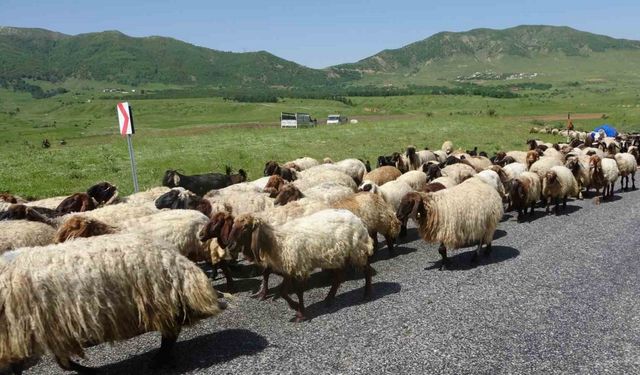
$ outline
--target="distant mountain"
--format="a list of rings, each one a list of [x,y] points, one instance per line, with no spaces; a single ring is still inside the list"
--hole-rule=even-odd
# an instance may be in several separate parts
[[[12,78],[27,77],[54,81],[72,77],[130,84],[153,82],[184,85],[250,86],[255,85],[280,86],[301,86],[324,85],[341,81],[343,78],[330,71],[312,69],[280,58],[264,51],[244,53],[223,52],[196,46],[170,38],[158,37],[133,38],[116,31],[109,31],[72,36],[41,29],[32,29],[8,27],[0,27],[0,78]]]
[[[365,74],[389,73],[422,76],[430,71],[436,74],[447,72],[450,79],[453,74],[464,74],[474,70],[485,69],[509,70],[513,72],[535,69],[539,71],[552,73],[565,68],[563,64],[571,62],[577,70],[588,70],[592,73],[606,72],[606,66],[597,67],[598,61],[589,57],[601,57],[609,53],[631,52],[640,58],[640,41],[618,39],[576,30],[568,27],[522,25],[502,30],[486,29],[476,29],[465,32],[441,32],[425,39],[405,46],[401,48],[385,50],[355,63],[344,64],[333,67],[338,72],[357,72]],[[556,66],[550,62],[551,58],[556,61]],[[636,60],[635,65],[640,64],[640,60]]]
[[[334,87],[347,84],[372,85],[440,84],[444,81],[461,80],[506,80],[510,79],[573,80],[610,78],[625,79],[640,79],[640,41],[618,39],[576,30],[568,27],[544,26],[519,26],[503,30],[476,29],[465,32],[442,32],[398,49],[385,50],[355,63],[344,64],[324,69],[313,69],[282,59],[267,52],[231,53],[204,48],[166,37],[130,37],[117,31],[109,31],[71,36],[42,29],[0,27],[0,85],[3,79],[32,78],[50,81],[60,81],[71,77],[134,85],[148,83],[218,87],[247,87],[266,86],[284,88]]]

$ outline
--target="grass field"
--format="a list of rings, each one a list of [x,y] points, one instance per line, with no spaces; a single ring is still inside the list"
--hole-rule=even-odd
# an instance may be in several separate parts
[[[527,117],[538,115],[563,115],[567,112],[596,114],[590,119],[573,122],[578,128],[589,129],[604,122],[612,123],[625,131],[640,131],[640,90],[634,82],[595,82],[582,84],[578,88],[559,86],[543,92],[527,92],[527,97],[512,99],[497,99],[467,96],[423,96],[352,98],[353,107],[336,101],[289,99],[276,103],[244,103],[228,102],[218,98],[132,101],[137,129],[134,141],[141,188],[158,185],[165,169],[176,168],[192,174],[223,170],[226,164],[247,170],[251,179],[260,177],[264,161],[272,159],[284,161],[305,155],[320,158],[328,156],[336,160],[348,157],[367,159],[375,164],[376,156],[402,150],[409,144],[437,149],[447,138],[464,150],[476,146],[490,153],[500,150],[523,149],[534,121]],[[3,135],[0,152],[0,191],[10,191],[23,196],[43,197],[80,191],[100,180],[113,181],[125,194],[133,191],[126,142],[117,134],[116,99],[101,99],[97,87],[74,81],[75,89],[66,94],[47,99],[36,100],[25,94],[0,89],[0,131]],[[313,129],[281,130],[277,125],[280,111],[308,112],[321,120],[331,113],[339,113],[358,119],[360,123],[333,127],[319,126]],[[44,150],[39,144],[45,137],[51,141],[52,147]],[[547,121],[548,126],[563,126],[565,121]],[[544,140],[561,141],[548,135]],[[68,142],[63,146],[58,143],[62,138]],[[599,118],[598,114],[606,114],[606,119]]]

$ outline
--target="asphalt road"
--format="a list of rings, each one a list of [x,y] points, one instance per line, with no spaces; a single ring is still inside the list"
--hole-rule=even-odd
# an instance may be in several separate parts
[[[570,202],[566,214],[545,216],[539,208],[533,221],[518,224],[509,214],[499,226],[492,254],[474,267],[470,267],[471,248],[451,252],[453,267],[442,272],[437,269],[439,258],[436,246],[419,240],[415,229],[409,229],[409,240],[399,246],[399,255],[389,260],[384,247],[376,254],[373,301],[362,302],[364,280],[356,272],[340,287],[334,307],[326,308],[322,301],[329,288],[329,277],[322,273],[313,274],[305,297],[310,321],[298,324],[290,323],[293,313],[282,299],[260,302],[249,298],[250,291],[258,289],[258,277],[239,280],[239,292],[224,314],[184,330],[176,347],[174,367],[163,370],[163,374],[359,374],[384,373],[475,374],[640,374],[640,195],[639,191],[617,193],[614,200],[597,205],[590,199]],[[159,345],[159,334],[147,334],[128,341],[89,349],[84,364],[97,367],[107,374],[149,374],[148,366]],[[47,356],[27,372],[31,374],[62,373]]]

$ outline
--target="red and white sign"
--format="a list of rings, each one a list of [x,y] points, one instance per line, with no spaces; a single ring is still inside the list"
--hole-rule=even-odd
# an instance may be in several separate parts
[[[122,136],[134,134],[133,119],[130,108],[128,102],[122,102],[117,104],[117,113],[118,115],[120,132]]]

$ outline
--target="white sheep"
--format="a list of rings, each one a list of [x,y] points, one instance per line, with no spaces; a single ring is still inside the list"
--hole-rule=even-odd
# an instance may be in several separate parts
[[[147,332],[158,331],[162,334],[161,348],[156,357],[156,364],[163,364],[170,356],[170,352],[178,337],[181,327],[218,314],[221,306],[207,277],[199,267],[180,255],[167,244],[150,238],[132,235],[111,235],[107,238],[89,238],[67,243],[33,248],[22,248],[4,255],[0,267],[0,368],[10,366],[14,373],[21,373],[26,361],[50,351],[64,370],[86,372],[93,371],[72,361],[71,356],[85,357],[83,347],[104,343],[125,340]]]
[[[359,190],[381,195],[384,200],[395,210],[399,207],[402,197],[408,193],[415,190],[410,185],[403,181],[399,181],[392,181],[380,186],[370,181],[365,181],[360,185]]]
[[[450,188],[454,186],[458,185],[457,181],[450,177],[445,176],[441,176],[431,181],[431,183],[438,183],[442,184],[446,188]]]
[[[523,151],[510,151],[506,153],[506,156],[508,156],[512,157],[515,161],[519,163],[526,164],[526,158],[527,152]]]
[[[363,177],[366,172],[366,165],[361,161],[357,159],[345,159],[335,163],[329,164],[322,164],[311,168],[304,171],[305,172],[309,172],[317,168],[322,169],[328,169],[338,171],[343,173],[351,177],[357,186],[358,184],[362,182]]]
[[[403,174],[396,179],[396,181],[400,181],[405,182],[410,186],[411,186],[413,190],[419,191],[424,189],[424,188],[427,183],[427,177],[425,173],[419,170],[415,170],[413,171],[409,171]]]
[[[53,243],[55,232],[55,228],[47,224],[39,222],[23,220],[9,220],[5,221],[0,221],[0,254],[13,249],[21,247],[42,246]]]
[[[418,230],[422,238],[428,242],[441,243],[439,250],[442,260],[441,269],[449,262],[446,251],[478,243],[478,248],[472,259],[475,260],[483,244],[486,244],[487,253],[491,252],[491,244],[495,230],[503,215],[503,207],[501,198],[496,190],[477,177],[472,177],[460,184],[450,188],[431,193],[410,193],[405,196],[397,213],[398,218],[403,221],[410,217],[417,218],[419,225]]]
[[[500,194],[501,198],[506,199],[506,195],[505,188],[502,182],[498,173],[492,170],[483,170],[476,174],[476,176],[492,187]]]
[[[299,322],[305,319],[305,312],[302,283],[297,283],[296,293],[299,301],[294,301],[289,297],[288,290],[293,279],[306,280],[312,271],[318,268],[333,271],[333,284],[325,301],[332,301],[341,282],[344,270],[349,265],[365,269],[365,297],[370,296],[372,272],[368,259],[373,253],[373,243],[362,220],[347,210],[324,210],[309,216],[294,220],[280,226],[274,226],[252,215],[242,215],[236,218],[231,232],[229,248],[232,250],[241,243],[250,242],[250,249],[244,249],[244,254],[248,259],[261,265],[266,269],[281,274],[284,278],[280,294],[296,312],[295,320]]]
[[[145,191],[140,192],[132,194],[128,196],[121,198],[122,203],[135,204],[140,204],[153,203],[157,198],[171,190],[170,188],[163,186],[153,187]]]
[[[337,183],[333,182],[325,182],[307,189],[303,193],[303,195],[308,198],[330,203],[334,202],[354,194],[353,189]]]
[[[64,242],[71,239],[83,237],[90,237],[116,233],[134,233],[149,237],[153,237],[170,244],[186,257],[194,261],[201,261],[209,258],[209,252],[203,248],[198,237],[198,233],[209,220],[207,216],[196,210],[175,209],[177,210],[166,210],[155,214],[127,220],[111,226],[97,220],[77,216],[65,222],[57,231],[55,237],[56,242]]]
[[[579,197],[579,189],[578,184],[571,170],[564,166],[554,166],[547,171],[542,181],[542,189],[541,194],[546,204],[546,212],[549,213],[550,209],[551,199],[555,200],[555,209],[556,215],[559,211],[560,198],[563,200],[563,209],[566,209],[567,196]]]
[[[318,165],[320,164],[318,160],[310,157],[302,157],[286,163],[282,166],[285,168],[293,169],[297,171],[302,171]]]
[[[603,198],[613,196],[614,185],[619,176],[619,171],[617,163],[614,159],[606,158],[601,158],[596,155],[591,155],[589,166],[591,181],[590,187],[595,188],[597,193],[601,187],[603,190]]]
[[[541,157],[540,159],[533,163],[529,169],[529,171],[538,174],[541,179],[543,179],[548,171],[553,167],[558,166],[563,166],[563,162],[555,158],[551,157]]]
[[[369,172],[364,175],[363,180],[369,180],[375,183],[380,186],[390,181],[395,180],[403,174],[396,167],[390,166],[382,166]]]
[[[629,174],[631,177],[632,185],[632,189],[635,190],[635,174],[638,166],[635,158],[632,154],[628,153],[617,153],[615,156],[615,160],[618,166],[620,177],[621,175],[621,190],[627,190],[629,187]],[[626,187],[623,186],[626,179]]]
[[[312,187],[327,182],[332,182],[351,188],[354,192],[357,190],[357,186],[353,178],[340,170],[326,168],[324,164],[320,166],[314,167],[297,174],[297,179],[293,183],[296,188],[303,192]]]
[[[465,180],[475,175],[476,173],[475,169],[468,165],[461,163],[457,163],[455,164],[449,165],[442,169],[441,172],[442,176],[450,177],[455,180],[458,185]]]
[[[441,149],[446,155],[448,155],[452,153],[454,149],[453,143],[450,141],[445,141],[442,146]]]

